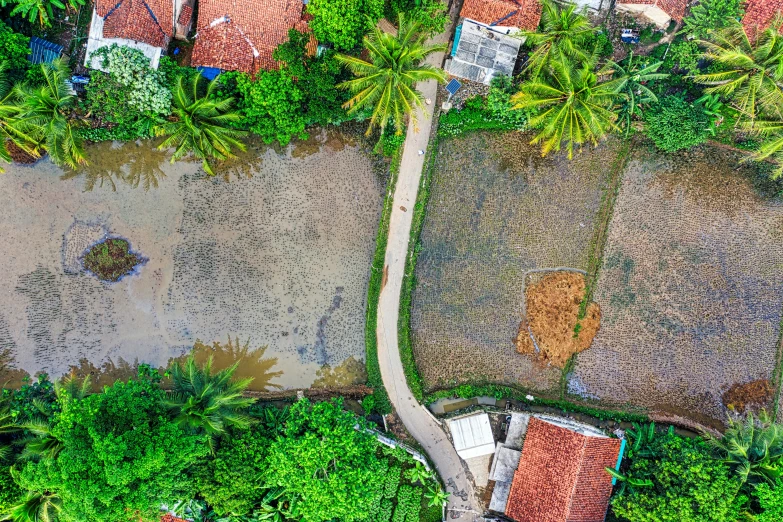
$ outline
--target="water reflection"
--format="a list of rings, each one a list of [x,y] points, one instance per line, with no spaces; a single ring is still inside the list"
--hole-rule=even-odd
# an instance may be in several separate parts
[[[60,178],[64,180],[79,178],[84,178],[84,191],[88,192],[98,188],[110,188],[115,192],[119,183],[125,184],[134,189],[141,187],[147,192],[151,188],[158,188],[160,181],[166,176],[162,166],[169,159],[169,152],[165,150],[159,150],[141,142],[116,143],[112,142],[101,142],[90,147],[90,163],[75,170],[68,169]]]

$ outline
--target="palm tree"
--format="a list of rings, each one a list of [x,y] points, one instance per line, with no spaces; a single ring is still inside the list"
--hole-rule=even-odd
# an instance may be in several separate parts
[[[580,146],[588,142],[595,145],[610,131],[616,128],[615,122],[616,116],[610,108],[623,95],[618,91],[623,79],[615,79],[600,83],[594,69],[596,58],[592,57],[580,64],[572,65],[567,58],[561,56],[553,60],[543,75],[531,78],[522,83],[518,93],[512,96],[511,101],[515,108],[534,112],[529,121],[530,127],[541,130],[530,143],[542,143],[542,157],[553,151],[560,151],[562,142],[566,142],[569,160],[573,157],[574,145]]]
[[[32,142],[33,138],[20,131],[18,122],[19,106],[14,98],[12,89],[8,81],[7,74],[9,67],[8,61],[0,62],[0,160],[10,163],[12,159],[5,144],[12,143],[32,156],[36,154],[27,144]],[[0,174],[4,170],[0,168]]]
[[[37,19],[41,26],[51,26],[50,20],[55,17],[53,8],[66,9],[66,4],[60,0],[16,0],[16,6],[11,12],[12,16],[19,14],[28,19],[30,23],[34,23]],[[85,4],[85,0],[68,0],[68,5],[75,10]]]
[[[213,359],[211,355],[202,367],[197,366],[194,356],[190,356],[183,367],[178,361],[170,370],[170,376],[172,380],[172,393],[165,403],[174,412],[174,422],[197,432],[208,434],[211,448],[216,437],[224,433],[227,426],[242,428],[249,426],[252,419],[242,412],[254,403],[255,399],[242,397],[243,392],[254,379],[233,380],[233,375],[239,365],[240,361],[228,368],[212,374]]]
[[[40,87],[32,87],[25,83],[15,85],[14,95],[18,102],[17,126],[18,131],[31,138],[31,147],[37,155],[41,149],[48,152],[54,163],[60,165],[64,164],[74,168],[87,162],[83,139],[78,135],[70,117],[76,103],[76,98],[65,83],[70,73],[66,63],[61,57],[51,63],[40,65],[43,74],[44,82]]]
[[[641,105],[658,102],[658,98],[645,84],[650,81],[667,78],[670,74],[658,73],[657,71],[663,63],[662,61],[652,63],[644,66],[638,58],[634,62],[634,56],[632,51],[623,65],[610,60],[605,65],[599,72],[599,76],[609,74],[618,80],[617,89],[622,96],[618,113],[619,125],[624,131],[627,136],[630,130],[633,116],[641,113]]]
[[[158,148],[162,149],[176,147],[171,159],[172,163],[191,153],[197,158],[201,159],[203,168],[208,175],[213,176],[214,172],[210,166],[209,159],[223,160],[234,157],[232,149],[246,150],[245,146],[239,138],[245,136],[246,132],[231,127],[241,119],[240,113],[232,110],[235,101],[233,97],[219,100],[216,92],[219,86],[217,78],[209,83],[205,93],[201,96],[199,91],[201,75],[194,75],[189,86],[185,85],[186,79],[181,75],[172,91],[175,121],[169,121],[155,129],[156,134],[168,136]]]
[[[711,86],[705,89],[705,93],[716,93],[729,100],[740,113],[739,122],[753,122],[759,115],[770,118],[783,118],[783,56],[783,37],[780,33],[783,25],[783,19],[780,15],[775,18],[770,27],[751,38],[739,22],[734,22],[729,26],[714,33],[710,41],[699,41],[706,49],[704,56],[716,64],[720,68],[719,72],[700,74],[694,77],[696,82]]]
[[[62,502],[60,498],[56,493],[50,492],[29,491],[22,499],[20,503],[11,507],[4,513],[0,514],[0,520],[4,520],[14,522],[56,522],[62,509]]]
[[[405,123],[405,116],[408,115],[415,129],[417,123],[416,108],[424,108],[423,97],[414,87],[417,82],[432,80],[445,83],[445,72],[430,65],[422,63],[425,58],[434,52],[445,51],[446,45],[425,45],[426,36],[421,31],[421,25],[417,20],[409,21],[400,13],[398,23],[398,32],[396,36],[382,31],[376,26],[364,40],[364,46],[370,57],[369,61],[356,57],[340,54],[336,55],[336,59],[347,66],[356,78],[342,83],[336,87],[350,91],[355,95],[343,105],[351,116],[361,110],[372,108],[373,112],[367,132],[369,136],[376,126],[383,132],[390,121],[394,124],[397,135],[402,134]]]
[[[19,458],[28,460],[55,459],[63,448],[62,441],[55,437],[52,431],[54,420],[51,410],[41,403],[38,399],[34,399],[33,404],[40,413],[26,422],[19,424],[18,428],[27,432],[28,436],[19,442],[24,448]],[[91,381],[89,376],[80,381],[73,377],[66,377],[55,383],[55,394],[59,402],[67,400],[81,400],[90,393]]]
[[[747,158],[755,161],[763,161],[771,159],[775,162],[776,166],[771,175],[772,180],[776,180],[783,176],[783,121],[776,121],[760,120],[753,123],[752,127],[748,125],[748,129],[766,138],[764,142]]]
[[[737,476],[743,486],[766,482],[773,485],[778,477],[783,476],[783,425],[772,422],[767,413],[763,410],[757,419],[751,412],[747,414],[744,420],[736,420],[729,418],[729,427],[720,439],[705,433],[705,438],[715,451],[730,467]]]
[[[538,31],[522,31],[521,35],[526,38],[526,43],[535,49],[528,58],[526,69],[532,76],[538,76],[553,59],[565,57],[573,61],[589,59],[590,51],[584,47],[598,28],[592,26],[583,9],[579,9],[575,4],[569,3],[562,5],[550,0],[542,0],[542,12]]]

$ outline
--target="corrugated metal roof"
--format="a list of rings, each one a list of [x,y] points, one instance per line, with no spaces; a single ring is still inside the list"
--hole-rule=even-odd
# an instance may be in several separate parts
[[[491,428],[488,415],[486,413],[482,413],[449,421],[449,426],[453,439],[455,448],[461,458],[466,459],[494,453],[495,449],[494,439]]]
[[[31,51],[29,57],[29,61],[34,64],[46,63],[50,63],[61,55],[63,51],[63,46],[47,41],[34,36],[30,38],[29,47]]]

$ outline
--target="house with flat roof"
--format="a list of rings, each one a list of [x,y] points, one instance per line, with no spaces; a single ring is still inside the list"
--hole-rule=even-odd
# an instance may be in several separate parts
[[[642,16],[654,24],[661,29],[666,29],[672,20],[681,22],[685,15],[688,3],[688,0],[617,0],[615,7],[619,12],[625,12]]]
[[[461,21],[456,30],[451,52],[444,68],[450,75],[489,85],[493,77],[497,75],[512,76],[520,48],[525,39],[518,34],[522,30],[535,30],[539,24],[542,8],[539,0],[465,0],[460,13]]]
[[[563,419],[515,414],[512,418],[506,443],[497,451],[490,478],[496,481],[489,509],[518,522],[603,522],[606,516],[614,480],[605,468],[617,468],[621,458],[621,440],[608,437],[597,429]],[[519,450],[520,439],[524,440]]]
[[[271,70],[278,66],[272,55],[276,47],[288,40],[288,31],[293,28],[305,33],[309,32],[305,4],[302,0],[199,0],[197,32],[191,60],[193,66],[215,71],[241,71],[253,74],[262,69]],[[316,43],[312,38],[308,50],[315,53]]]
[[[160,56],[164,53],[172,38],[184,39],[191,28],[193,11],[193,0],[95,0],[85,58],[85,66],[101,70],[100,60],[93,60],[93,53],[100,48],[115,44],[140,50],[149,59],[152,68],[158,68]]]
[[[745,12],[742,23],[746,31],[750,36],[754,36],[757,32],[767,29],[773,20],[783,9],[783,0],[748,0],[745,3]]]

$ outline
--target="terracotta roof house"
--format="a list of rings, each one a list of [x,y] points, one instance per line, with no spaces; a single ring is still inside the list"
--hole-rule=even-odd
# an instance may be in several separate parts
[[[95,0],[84,65],[101,70],[100,64],[92,60],[92,53],[99,48],[115,44],[139,49],[148,57],[153,68],[157,68],[160,56],[168,46],[171,38],[185,38],[190,29],[194,0]]]
[[[665,29],[672,20],[681,21],[685,15],[686,9],[688,4],[688,0],[618,0],[615,6],[618,11],[641,15],[660,28]]]
[[[618,463],[621,441],[590,430],[572,429],[556,422],[530,417],[518,466],[514,474],[505,508],[505,515],[518,522],[604,522],[612,490],[612,476],[606,472],[605,467],[614,468]]]
[[[199,0],[198,24],[191,64],[200,67],[256,73],[261,69],[273,69],[278,66],[272,55],[274,48],[288,40],[288,32],[292,27],[302,32],[309,32],[303,0]],[[311,39],[309,51],[314,52],[316,45],[315,39]]]
[[[770,24],[775,16],[783,10],[783,0],[748,0],[745,4],[745,14],[743,18],[742,23],[749,35],[753,35],[757,31],[766,29]]]
[[[460,13],[461,18],[467,18],[488,26],[504,27],[535,31],[539,22],[542,8],[539,0],[465,0]]]

